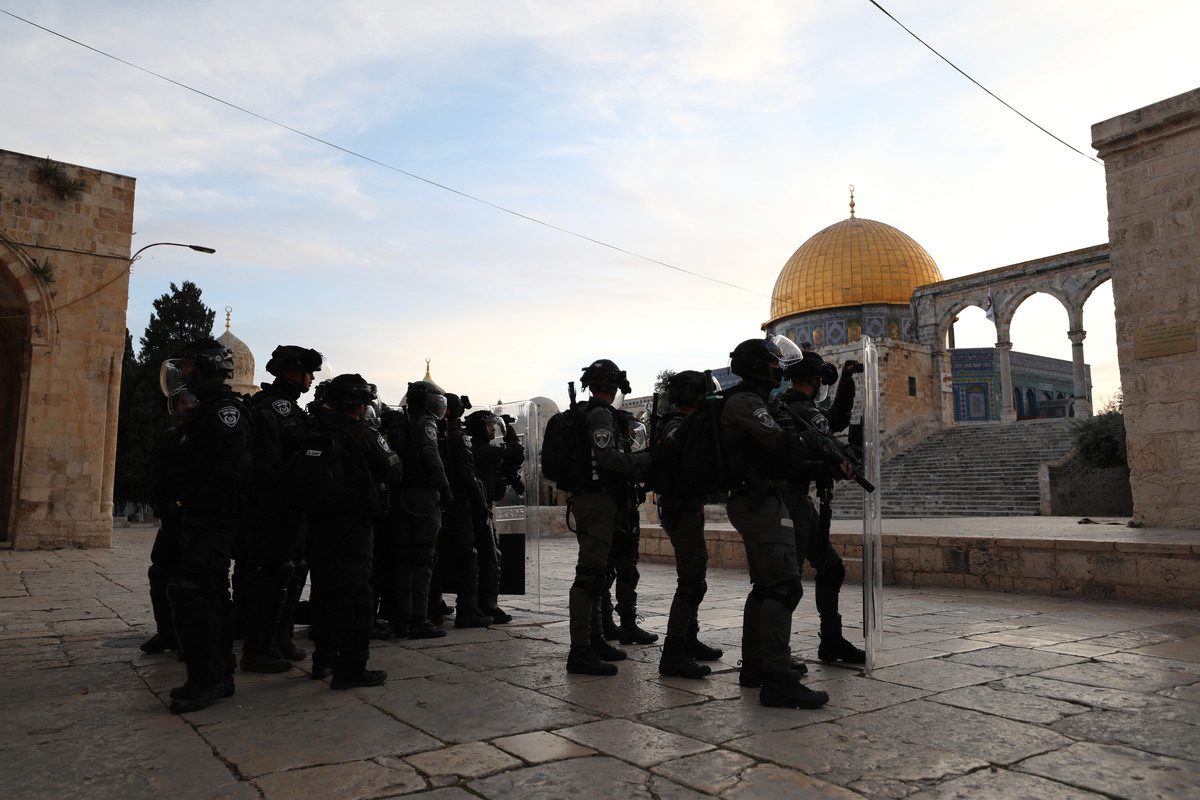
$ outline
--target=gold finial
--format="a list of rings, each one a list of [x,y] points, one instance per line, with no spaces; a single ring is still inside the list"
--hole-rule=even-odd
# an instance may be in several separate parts
[[[854,196],[855,188],[853,184],[849,185],[850,199],[849,208],[850,206],[850,218],[853,219],[855,218],[855,203]]]
[[[432,382],[433,380],[431,375],[430,368],[431,359],[426,358],[426,372],[424,378],[425,382],[426,381]]]
[[[226,332],[230,332],[231,324],[231,318],[232,306],[226,306],[225,309],[226,315],[226,319],[225,323],[226,327]]]

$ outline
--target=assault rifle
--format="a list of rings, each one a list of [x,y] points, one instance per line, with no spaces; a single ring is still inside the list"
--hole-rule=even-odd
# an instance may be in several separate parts
[[[821,430],[808,420],[790,408],[787,402],[779,403],[787,414],[804,429],[817,434],[822,437],[829,450],[842,461],[850,464],[854,474],[852,479],[867,492],[874,492],[877,488],[863,475],[864,469],[862,461],[850,448],[827,431]]]

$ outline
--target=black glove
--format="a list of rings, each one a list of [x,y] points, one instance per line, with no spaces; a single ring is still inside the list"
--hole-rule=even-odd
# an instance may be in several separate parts
[[[847,360],[842,367],[842,377],[863,373],[864,367],[862,363],[855,360]]]

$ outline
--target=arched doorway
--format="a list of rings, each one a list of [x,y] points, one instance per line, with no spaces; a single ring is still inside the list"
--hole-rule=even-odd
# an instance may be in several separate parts
[[[19,462],[18,444],[20,439],[21,414],[24,404],[30,346],[28,306],[19,285],[0,256],[0,543],[11,543],[13,536],[12,529]]]

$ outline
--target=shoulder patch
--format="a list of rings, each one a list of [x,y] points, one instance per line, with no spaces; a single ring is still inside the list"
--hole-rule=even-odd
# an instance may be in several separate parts
[[[272,404],[272,408],[281,416],[289,416],[293,408],[291,402],[285,399],[277,399]]]
[[[462,436],[462,440],[464,448],[469,451],[473,451],[473,445],[470,437],[466,436]]]
[[[237,425],[240,420],[240,411],[235,405],[222,406],[217,412],[222,422],[226,425],[231,428]]]
[[[436,427],[432,424],[427,424],[425,427],[425,432],[427,437],[431,440],[436,441],[438,437]]]
[[[608,429],[600,428],[592,431],[592,438],[594,445],[600,449],[606,449],[612,444],[613,436],[613,432]]]
[[[391,449],[386,439],[382,434],[378,434],[377,438],[378,443],[384,452],[391,452]]]
[[[765,429],[773,429],[777,427],[777,424],[767,408],[764,407],[754,410],[753,415]]]
[[[313,457],[317,457],[321,456],[323,451],[318,449],[307,449],[306,452],[306,456]]]
[[[813,414],[809,420],[817,430],[827,433],[830,431],[829,423],[826,417],[822,414],[818,412]]]

